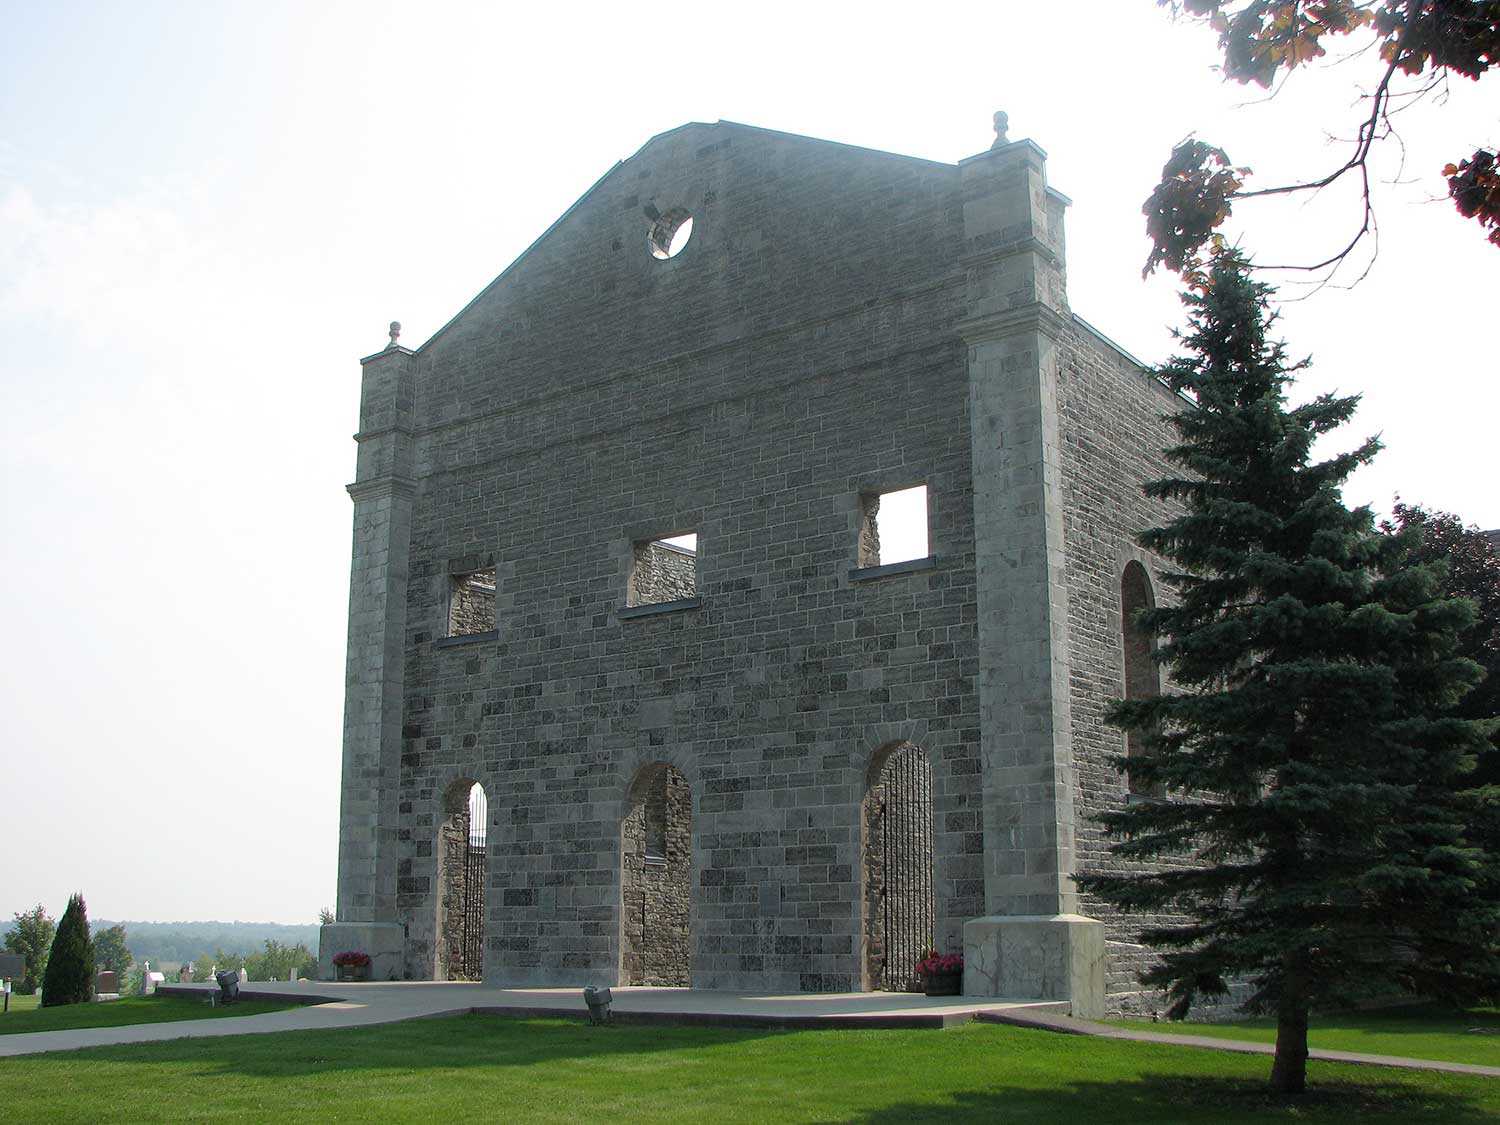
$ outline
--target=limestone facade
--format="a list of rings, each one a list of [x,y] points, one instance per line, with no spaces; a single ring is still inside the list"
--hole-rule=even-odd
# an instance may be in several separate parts
[[[932,941],[941,950],[973,946],[988,967],[999,948],[1043,948],[1070,988],[1133,992],[1136,927],[1079,896],[1069,876],[1083,864],[1107,864],[1092,815],[1127,799],[1110,759],[1124,744],[1101,716],[1125,688],[1120,579],[1129,561],[1157,570],[1132,535],[1160,518],[1139,487],[1158,471],[1174,396],[1070,311],[1065,285],[1064,197],[1047,185],[1043,150],[1020,140],[949,165],[720,122],[665,132],[609,171],[517,261],[417,351],[393,345],[363,361],[350,618],[338,899],[338,922],[402,926],[407,975],[435,975],[444,797],[456,783],[481,782],[489,798],[485,979],[512,985],[624,984],[639,964],[631,923],[650,808],[638,798],[643,777],[670,776],[684,902],[656,892],[661,912],[686,917],[683,982],[712,989],[857,990],[868,978],[866,815],[874,762],[908,741],[931,763]],[[930,558],[873,567],[871,496],[925,483]],[[453,628],[455,591],[475,573],[492,576],[491,629]],[[670,258],[652,252],[651,233],[680,210],[694,219],[687,245]],[[697,533],[686,598],[680,559],[654,555],[659,539]],[[643,562],[675,596],[638,597]]]

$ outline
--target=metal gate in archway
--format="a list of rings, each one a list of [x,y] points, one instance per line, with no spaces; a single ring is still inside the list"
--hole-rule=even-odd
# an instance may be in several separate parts
[[[878,851],[879,875],[872,904],[879,929],[880,962],[874,986],[880,990],[907,991],[920,986],[914,967],[932,945],[934,925],[932,777],[930,763],[921,748],[908,744],[893,752],[878,775],[871,828],[871,842]]]
[[[483,975],[483,957],[485,902],[485,886],[487,878],[487,853],[481,828],[477,844],[472,831],[465,851],[464,870],[464,887],[461,919],[460,962],[451,975],[456,979],[481,980]]]
[[[459,894],[456,933],[449,947],[448,979],[482,981],[484,969],[484,944],[487,873],[487,801],[482,787],[476,784],[469,793],[461,861],[462,875],[458,888]]]

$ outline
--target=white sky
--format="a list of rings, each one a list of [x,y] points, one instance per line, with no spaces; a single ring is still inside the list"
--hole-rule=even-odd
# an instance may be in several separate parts
[[[1070,299],[1077,312],[1142,359],[1162,359],[1179,312],[1170,278],[1139,279],[1146,248],[1139,210],[1172,144],[1194,129],[1264,175],[1319,171],[1338,156],[1319,128],[1349,131],[1356,65],[1299,78],[1275,103],[1240,109],[1255,93],[1217,82],[1208,32],[1172,25],[1150,0],[1098,0],[1057,7],[1003,0],[967,5],[809,5],[699,6],[664,17],[638,6],[246,3],[0,4],[0,655],[0,915],[41,900],[57,914],[79,888],[97,917],[309,920],[333,901],[352,476],[360,357],[384,346],[387,321],[403,321],[403,344],[420,345],[615,161],[681,122],[723,118],[950,162],[988,147],[993,109],[1050,152],[1050,181],[1069,196]],[[1380,430],[1389,448],[1350,493],[1385,508],[1394,493],[1500,527],[1493,446],[1497,399],[1492,341],[1500,256],[1441,199],[1440,165],[1500,136],[1494,82],[1456,85],[1447,107],[1413,111],[1406,127],[1409,184],[1381,190],[1382,252],[1371,277],[1351,293],[1328,290],[1285,311],[1284,335],[1318,362],[1304,388],[1365,392],[1350,438]],[[1318,205],[1250,210],[1252,252],[1312,254],[1344,233],[1354,216],[1336,191]]]

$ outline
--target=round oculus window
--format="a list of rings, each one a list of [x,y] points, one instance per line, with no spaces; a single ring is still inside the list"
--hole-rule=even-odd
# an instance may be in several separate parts
[[[675,208],[659,216],[649,229],[649,246],[652,256],[660,260],[670,259],[679,254],[690,240],[693,226],[693,219],[685,209]]]

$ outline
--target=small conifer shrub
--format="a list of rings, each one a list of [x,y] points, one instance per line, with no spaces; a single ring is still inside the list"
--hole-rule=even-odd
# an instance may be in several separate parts
[[[80,893],[74,893],[57,928],[43,979],[41,1006],[49,1006],[89,1002],[92,998],[95,973],[93,950],[84,900]]]

